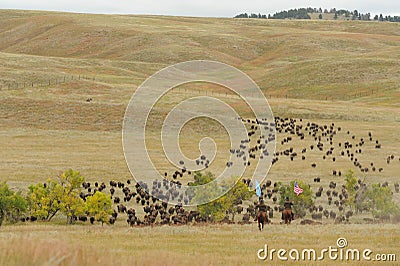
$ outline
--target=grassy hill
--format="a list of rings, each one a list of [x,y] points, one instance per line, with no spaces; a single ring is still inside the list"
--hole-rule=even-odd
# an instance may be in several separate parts
[[[288,21],[165,17],[145,16],[95,15],[3,10],[0,14],[3,23],[0,27],[0,41],[1,61],[9,62],[2,65],[2,82],[46,80],[52,77],[62,77],[67,74],[77,74],[95,76],[105,83],[139,85],[147,76],[160,67],[187,60],[206,59],[222,61],[240,68],[250,74],[265,92],[278,95],[286,94],[290,97],[301,98],[351,98],[358,92],[384,91],[390,95],[398,95],[396,90],[399,79],[399,49],[400,31],[397,23],[384,23],[349,21]]]
[[[153,16],[97,15],[27,11],[1,10],[0,41],[0,120],[2,139],[1,161],[2,178],[14,180],[32,180],[49,176],[70,167],[81,170],[88,178],[104,178],[129,176],[123,158],[120,135],[124,110],[133,92],[147,77],[165,66],[186,60],[205,59],[221,61],[235,66],[249,74],[259,85],[269,100],[275,115],[307,118],[322,121],[343,121],[348,124],[349,129],[372,128],[378,123],[384,128],[379,134],[388,139],[393,137],[397,142],[399,137],[391,132],[398,127],[400,68],[400,30],[397,23],[385,23],[350,21],[221,19]],[[204,86],[199,93],[220,92],[225,90]],[[161,113],[166,113],[170,103],[160,101]],[[198,91],[186,86],[182,98]],[[85,102],[92,97],[93,102]]]
[[[293,147],[297,152],[307,145],[306,160],[297,158],[292,162],[284,155],[271,169],[267,177],[274,182],[301,179],[310,185],[314,192],[321,186],[327,188],[315,204],[337,211],[334,205],[328,206],[326,192],[330,180],[337,182],[339,192],[344,177],[333,176],[332,170],[340,170],[344,174],[350,169],[367,184],[388,181],[390,189],[399,180],[400,106],[400,28],[398,24],[354,21],[221,19],[153,16],[97,15],[28,11],[0,10],[0,130],[0,181],[7,181],[13,189],[26,190],[28,184],[54,177],[69,168],[77,170],[91,182],[126,181],[130,176],[124,158],[121,141],[121,129],[125,109],[135,89],[150,75],[171,64],[187,60],[202,59],[217,60],[237,67],[256,81],[268,99],[275,116],[294,118],[305,128],[308,122],[341,127],[342,131],[335,136],[334,164],[330,158],[322,159],[323,152],[309,151],[308,147],[316,142],[308,135],[302,142],[297,138],[290,143],[282,143],[289,135],[286,131],[277,135],[277,152]],[[346,237],[353,248],[369,248],[378,253],[396,253],[399,240],[398,225],[333,224],[333,219],[324,219],[321,226],[302,226],[297,219],[288,227],[279,225],[279,213],[275,213],[272,225],[267,225],[266,232],[259,233],[255,225],[171,226],[128,228],[122,213],[113,227],[81,224],[66,227],[64,217],[55,217],[54,222],[3,226],[0,231],[0,247],[6,251],[0,254],[0,264],[16,265],[33,263],[66,265],[103,263],[116,265],[137,264],[200,264],[259,264],[255,253],[266,244],[271,248],[313,248],[335,246],[337,237]],[[242,100],[221,86],[197,83],[180,86],[163,97],[156,105],[149,119],[149,154],[161,171],[174,171],[164,157],[159,134],[163,120],[174,105],[191,96],[210,95],[228,103],[244,117],[253,117]],[[209,169],[217,171],[226,164],[227,143],[225,130],[208,120],[195,120],[183,128],[180,141],[183,151],[190,156],[198,156],[198,142],[205,136],[212,135],[219,147],[216,159]],[[356,157],[365,165],[373,162],[376,167],[384,167],[383,172],[361,173],[347,157],[340,156],[337,144],[350,140],[354,134],[354,142],[364,138],[367,143]],[[360,223],[371,213],[362,213],[350,218],[352,223]],[[383,148],[376,149],[373,142],[378,139]],[[131,202],[132,206],[142,215],[144,210]],[[395,202],[400,203],[400,193],[394,193]],[[388,165],[387,156],[393,154],[395,159]],[[321,177],[321,183],[312,182],[315,177]],[[369,141],[368,132],[372,132],[373,141]],[[277,205],[269,198],[266,204]],[[316,168],[310,167],[313,162],[318,163]],[[58,249],[53,255],[48,249]]]

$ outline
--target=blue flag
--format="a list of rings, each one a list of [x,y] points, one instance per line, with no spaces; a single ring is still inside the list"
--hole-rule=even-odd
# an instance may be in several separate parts
[[[261,189],[260,185],[256,179],[256,195],[259,197],[261,197]]]

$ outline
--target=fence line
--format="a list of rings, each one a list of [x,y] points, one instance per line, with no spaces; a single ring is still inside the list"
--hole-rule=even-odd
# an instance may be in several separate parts
[[[311,97],[306,99],[312,100],[335,101],[343,101],[355,99],[375,95],[382,92],[386,91],[388,89],[374,89],[370,91],[361,91],[350,94],[344,95],[338,95],[334,97],[330,97],[325,95],[311,95]],[[233,98],[239,98],[239,96],[235,94],[231,94],[226,92],[224,93],[210,91],[204,90],[192,90],[177,88],[178,92],[186,94],[194,94],[224,97]],[[269,99],[277,98],[278,99],[305,99],[305,98],[298,97],[288,94],[267,94],[267,93],[263,95]],[[256,97],[253,93],[250,97]]]
[[[32,87],[30,88],[47,87],[53,85],[65,84],[68,83],[81,80],[94,81],[97,79],[95,77],[91,77],[84,75],[66,75],[61,78],[49,79],[47,81],[37,82],[6,82],[2,84],[0,84],[0,90],[8,89],[9,90],[15,90],[27,88]]]
[[[42,87],[48,87],[54,85],[64,84],[76,81],[83,80],[92,81],[96,81],[96,77],[91,77],[84,75],[66,75],[61,78],[50,79],[45,82],[11,82],[0,84],[0,91],[6,89],[11,90],[15,90],[27,88]],[[341,100],[350,100],[369,96],[380,93],[388,89],[373,89],[369,91],[359,91],[351,94],[343,95],[338,95],[334,97],[329,97],[325,95],[320,95],[318,98],[318,95],[311,96],[309,99],[322,100],[328,101]],[[237,95],[225,93],[220,93],[211,91],[203,90],[190,90],[179,88],[178,89],[179,92],[187,94],[192,93],[204,94],[214,96],[227,97],[234,98],[238,97]],[[287,94],[265,94],[265,97],[270,99],[275,98],[298,99],[304,99],[293,95]]]

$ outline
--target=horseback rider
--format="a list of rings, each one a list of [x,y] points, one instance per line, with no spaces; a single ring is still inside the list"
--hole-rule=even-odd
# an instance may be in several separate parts
[[[258,206],[259,212],[266,212],[267,210],[267,205],[265,204],[263,199],[261,199],[259,204]]]
[[[291,211],[292,219],[293,221],[294,219],[294,214],[292,210],[293,203],[291,203],[293,202],[289,200],[289,197],[286,197],[284,203],[284,208],[285,210],[289,210]],[[283,212],[282,214],[282,221],[283,219]]]
[[[258,206],[257,204],[258,212],[256,220],[259,220],[260,217],[263,212],[265,212],[266,214],[267,210],[267,206],[264,201],[263,199],[260,199]]]

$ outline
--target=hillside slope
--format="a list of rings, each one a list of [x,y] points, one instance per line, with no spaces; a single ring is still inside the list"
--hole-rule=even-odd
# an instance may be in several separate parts
[[[323,99],[330,98],[345,100],[354,98],[357,94],[374,97],[379,96],[379,100],[392,102],[393,96],[399,96],[398,86],[400,79],[400,27],[398,23],[387,23],[348,21],[302,21],[193,18],[152,16],[96,15],[26,11],[1,10],[0,15],[0,57],[2,74],[0,78],[3,84],[35,80],[55,75],[62,77],[65,73],[74,74],[103,76],[108,83],[125,83],[137,85],[157,69],[170,64],[188,60],[201,59],[217,60],[236,66],[250,74],[267,94],[290,97]],[[37,73],[22,75],[18,72],[27,67],[29,72],[34,68]],[[25,55],[14,59],[7,59],[11,54]],[[27,54],[41,57],[25,57]],[[121,76],[127,77],[121,81]],[[372,94],[381,91],[379,95]]]
[[[384,164],[388,154],[396,153],[396,145],[399,141],[400,53],[400,28],[398,23],[387,23],[348,21],[328,21],[310,20],[304,21],[196,18],[151,16],[95,15],[29,11],[0,10],[0,108],[0,180],[41,180],[70,168],[77,169],[90,179],[122,178],[130,175],[124,160],[121,142],[121,129],[125,108],[135,89],[150,75],[168,65],[186,60],[205,59],[221,61],[237,67],[252,77],[265,93],[276,116],[308,119],[312,122],[338,124],[362,137],[369,131],[373,131],[386,148],[368,155],[368,159],[379,158]],[[235,108],[245,108],[238,98],[226,98],[224,88],[195,84],[193,91],[190,84],[174,94],[163,98],[150,122],[155,153],[159,155],[157,133],[163,117],[174,103],[192,95],[207,95],[217,92]],[[330,174],[330,164],[325,161],[325,167],[310,171],[311,161],[304,161],[288,172],[285,164],[275,167],[272,173],[275,178],[291,178],[296,175],[309,176],[325,176]],[[213,132],[212,124],[203,123],[201,127],[187,132],[183,150],[196,152],[198,147],[196,131]],[[393,179],[394,169],[381,174]],[[353,166],[347,162],[343,166],[344,171]]]

